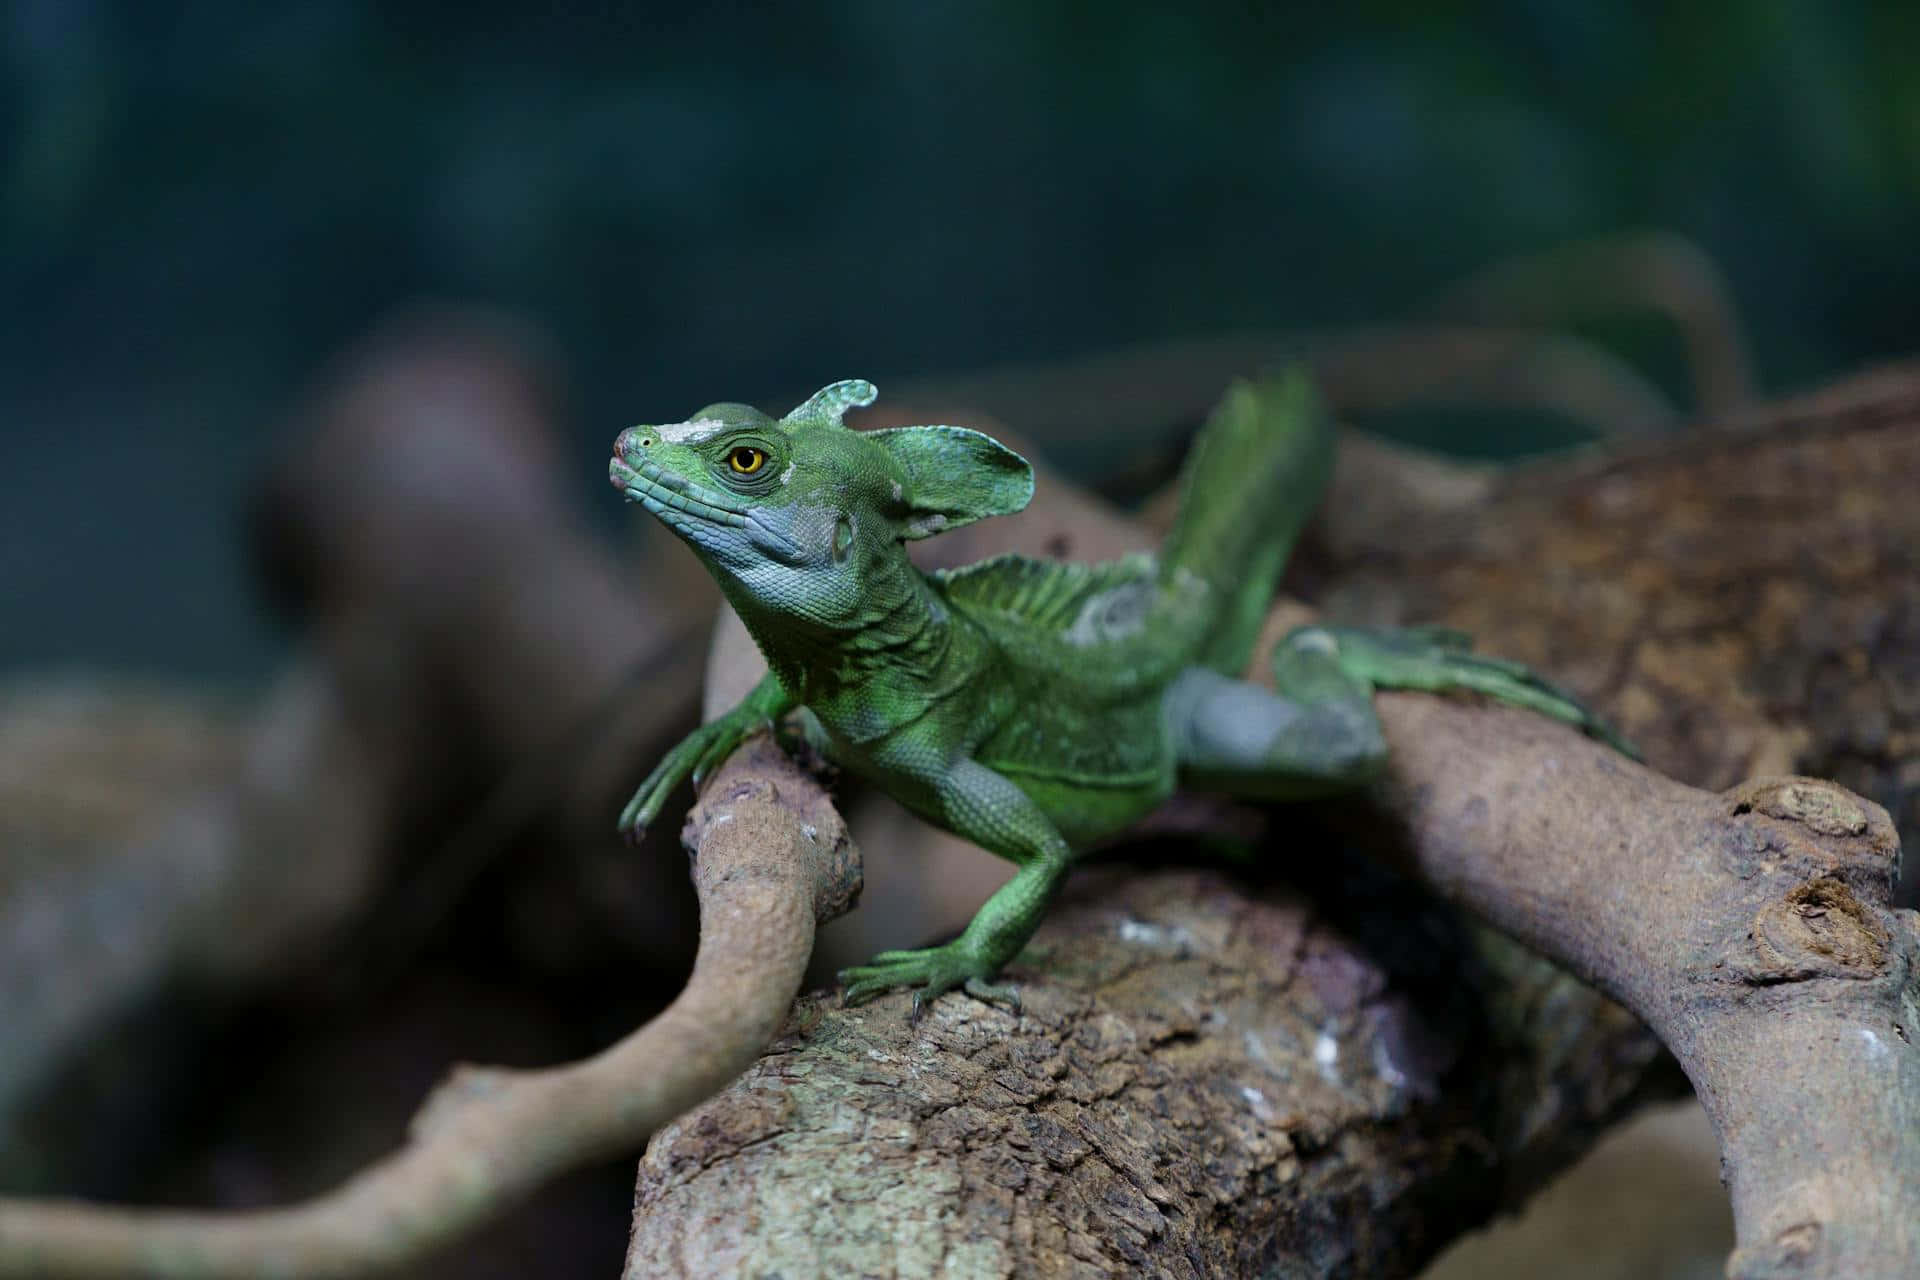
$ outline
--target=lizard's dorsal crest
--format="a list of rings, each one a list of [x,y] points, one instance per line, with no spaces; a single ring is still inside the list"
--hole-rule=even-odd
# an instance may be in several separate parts
[[[896,496],[906,507],[901,534],[908,539],[924,538],[986,517],[1016,513],[1030,502],[1034,487],[1032,467],[1019,455],[981,432],[953,426],[910,426],[870,432],[866,436],[886,449],[907,480]]]
[[[877,390],[872,383],[862,379],[841,380],[822,388],[788,413],[782,421],[794,425],[843,425],[842,419],[847,409],[871,405],[877,397]]]

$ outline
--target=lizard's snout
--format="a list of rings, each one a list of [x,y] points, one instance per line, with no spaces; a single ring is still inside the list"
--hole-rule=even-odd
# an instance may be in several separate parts
[[[614,447],[614,456],[624,461],[631,460],[637,453],[651,448],[655,442],[655,437],[648,428],[641,427],[633,427],[622,431],[616,439]]]
[[[616,489],[631,493],[643,455],[653,447],[656,436],[644,426],[624,429],[616,438],[609,467],[609,479]]]

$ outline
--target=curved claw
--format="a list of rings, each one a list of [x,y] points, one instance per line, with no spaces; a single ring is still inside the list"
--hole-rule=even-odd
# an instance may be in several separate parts
[[[746,737],[762,725],[756,724],[747,726],[735,726],[734,731],[716,736],[699,755],[690,772],[691,781],[696,788],[703,784],[706,778],[727,759]]]
[[[986,1003],[1005,1004],[1016,1015],[1020,1013],[1022,1007],[1018,986],[1013,983],[990,983],[980,979],[970,978],[962,985],[966,993],[976,999]]]
[[[636,843],[659,815],[676,785],[689,779],[696,788],[749,736],[772,723],[767,715],[756,708],[743,706],[699,727],[670,750],[647,776],[623,809],[616,828]]]
[[[698,785],[704,770],[721,758],[737,744],[739,737],[731,732],[733,727],[723,718],[700,727],[667,752],[638,788],[621,813],[616,828],[636,843],[658,817],[674,788],[690,777]]]
[[[640,785],[623,809],[616,828],[631,841],[637,843],[658,816],[671,790],[685,775],[685,768],[679,764],[680,747],[676,747],[655,768]]]
[[[927,949],[883,952],[866,965],[842,970],[837,977],[845,986],[842,1004],[853,1007],[898,987],[915,987],[909,1021],[917,1021],[931,1001],[945,992],[964,985],[969,994],[981,999],[1009,1003],[1018,1011],[1018,995],[1011,986],[997,986],[989,982],[995,967],[960,939],[942,946]]]
[[[658,814],[670,785],[660,780],[661,769],[657,767],[640,786],[624,807],[615,828],[632,843],[639,843]]]

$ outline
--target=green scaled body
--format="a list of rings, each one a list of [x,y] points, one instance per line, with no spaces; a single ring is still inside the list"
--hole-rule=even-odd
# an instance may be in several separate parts
[[[738,707],[689,735],[647,778],[620,819],[635,834],[655,819],[672,787],[703,774],[769,721],[804,706],[825,752],[929,820],[1011,860],[1019,869],[952,944],[884,955],[845,976],[850,1001],[906,984],[923,997],[963,984],[983,997],[1006,993],[987,984],[1032,934],[1076,851],[1142,817],[1184,783],[1260,798],[1291,798],[1365,785],[1383,766],[1385,749],[1370,701],[1375,687],[1476,690],[1606,735],[1608,730],[1569,697],[1517,665],[1472,655],[1453,632],[1300,628],[1277,651],[1272,691],[1240,681],[1289,550],[1331,475],[1332,429],[1301,375],[1233,386],[1198,438],[1183,476],[1181,514],[1161,553],[1090,566],[1004,556],[951,572],[924,574],[908,561],[903,543],[1026,506],[1034,483],[1026,461],[981,433],[941,425],[856,433],[840,421],[846,409],[874,400],[871,383],[836,382],[778,421],[743,404],[714,404],[683,422],[630,428],[616,441],[611,481],[679,534],[706,563],[765,656],[771,673]]]

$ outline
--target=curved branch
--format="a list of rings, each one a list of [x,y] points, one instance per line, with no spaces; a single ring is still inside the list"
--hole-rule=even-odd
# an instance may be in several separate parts
[[[684,832],[701,901],[701,941],[692,977],[678,999],[645,1027],[595,1057],[563,1067],[534,1071],[462,1067],[430,1097],[413,1122],[410,1144],[333,1192],[297,1207],[245,1214],[126,1211],[47,1201],[0,1201],[0,1275],[59,1277],[146,1275],[187,1277],[340,1276],[393,1267],[444,1243],[564,1171],[634,1149],[649,1132],[722,1086],[750,1063],[780,1026],[801,982],[817,924],[844,912],[859,889],[859,857],[823,791],[763,737],[741,749],[713,779]]]
[[[995,367],[956,377],[915,380],[889,389],[900,404],[961,406],[1019,430],[1044,430],[1056,452],[1090,441],[1143,443],[1161,437],[1170,423],[1199,422],[1230,380],[1279,364],[1305,363],[1337,414],[1437,404],[1493,405],[1559,414],[1601,436],[1655,434],[1675,423],[1675,409],[1662,391],[1633,367],[1594,343],[1532,327],[1421,323],[1285,331],[1242,331],[1117,348],[1065,362]]]
[[[1577,241],[1539,254],[1507,258],[1478,271],[1443,293],[1425,308],[1425,314],[1481,322],[1512,324],[1525,321],[1551,328],[1564,328],[1570,320],[1611,312],[1647,310],[1667,318],[1683,344],[1698,411],[1715,416],[1737,410],[1752,399],[1754,382],[1747,344],[1728,283],[1712,259],[1696,243],[1671,232],[1649,230]]]
[[[1885,810],[1831,783],[1801,778],[1757,779],[1717,795],[1682,786],[1531,717],[1391,694],[1380,701],[1396,768],[1382,802],[1402,827],[1409,867],[1440,892],[1608,992],[1649,1023],[1685,1069],[1716,1127],[1733,1202],[1739,1244],[1728,1270],[1737,1279],[1906,1275],[1920,1249],[1920,1053],[1912,1043],[1920,1023],[1920,915],[1889,906],[1899,869],[1899,845]]]

